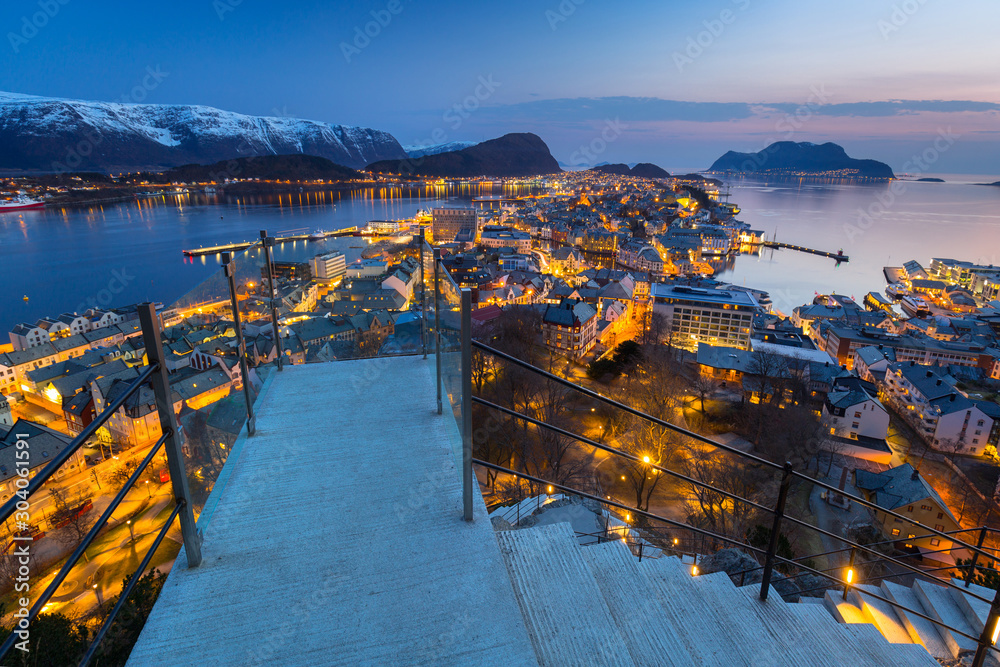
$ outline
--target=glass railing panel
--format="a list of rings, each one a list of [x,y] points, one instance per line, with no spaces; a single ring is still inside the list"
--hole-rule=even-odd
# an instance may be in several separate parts
[[[23,503],[0,527],[0,627],[9,631],[35,606],[70,556],[80,546],[150,450],[113,446],[97,436],[88,439],[30,496],[24,487],[65,451],[71,451],[75,436],[53,421],[45,427],[22,416],[29,413],[36,416],[39,410],[55,411],[51,392],[25,391],[25,402],[14,407],[17,418],[11,430],[0,429],[0,447],[12,453],[0,468],[0,504],[20,499]],[[174,509],[174,493],[168,480],[162,480],[159,470],[166,467],[162,454],[156,454],[42,609],[51,619],[30,627],[30,651],[47,656],[46,642],[63,645],[74,664],[87,644],[82,640],[75,645],[61,644],[70,628],[77,636],[88,639],[121,593],[123,581],[135,571]],[[148,570],[167,571],[180,549],[180,530],[176,521],[152,558]],[[151,577],[141,587],[144,594],[163,584],[159,577]],[[118,628],[114,632],[121,638],[129,631]],[[13,649],[3,664],[12,664]]]
[[[437,320],[439,327],[436,344],[440,360],[439,364],[441,388],[445,410],[452,410],[460,434],[462,423],[462,397],[461,331],[462,307],[461,290],[442,263],[438,265],[438,278],[439,292],[437,300]]]
[[[230,283],[223,254],[213,255],[205,259],[218,263],[218,269],[207,279],[162,310],[164,352],[173,390],[178,423],[184,435],[184,458],[195,517],[199,515],[247,419],[247,389],[251,403],[255,402],[277,355],[271,320],[264,247],[259,242],[231,254],[229,263],[240,325],[237,329]],[[238,334],[242,335],[246,353],[246,382],[240,358]],[[140,435],[129,444],[140,447],[146,442]]]

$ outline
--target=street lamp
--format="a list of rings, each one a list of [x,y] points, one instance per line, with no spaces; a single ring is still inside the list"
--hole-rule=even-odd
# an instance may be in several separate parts
[[[132,543],[133,542],[135,541],[134,536],[134,531],[131,522],[131,520],[127,520],[127,524],[130,531],[131,539]]]
[[[151,498],[151,494],[149,484],[149,480],[145,480],[145,487],[147,491],[147,495],[150,500]]]
[[[98,584],[94,583],[92,587],[95,592],[98,601],[99,607],[103,605],[103,597]]]

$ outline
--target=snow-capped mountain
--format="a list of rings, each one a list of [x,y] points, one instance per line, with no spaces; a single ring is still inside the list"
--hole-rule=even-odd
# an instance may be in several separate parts
[[[194,163],[206,164],[239,157],[301,153],[323,157],[341,165],[357,168],[378,160],[407,158],[406,154],[394,137],[385,131],[285,117],[256,117],[198,105],[123,104],[37,97],[0,92],[0,170],[83,171],[104,171],[153,170]]]
[[[457,151],[477,145],[480,142],[466,141],[452,141],[441,144],[424,146],[407,145],[402,148],[410,158],[416,158],[450,152]]]

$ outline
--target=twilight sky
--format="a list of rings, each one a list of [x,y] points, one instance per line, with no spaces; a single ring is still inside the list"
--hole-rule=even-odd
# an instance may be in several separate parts
[[[564,164],[651,161],[667,167],[707,168],[725,150],[758,150],[774,140],[837,141],[854,156],[888,161],[897,172],[1000,174],[1000,86],[998,82],[1000,4],[994,0],[845,0],[813,2],[782,0],[635,1],[581,0],[506,0],[502,2],[395,0],[350,1],[178,0],[160,3],[67,0],[5,0],[0,7],[0,91],[93,100],[137,100],[132,92],[151,67],[166,75],[152,90],[141,92],[145,102],[201,104],[257,115],[285,115],[389,130],[404,145],[491,138],[510,131],[536,131]],[[951,138],[931,165],[908,161],[932,147],[941,132]]]

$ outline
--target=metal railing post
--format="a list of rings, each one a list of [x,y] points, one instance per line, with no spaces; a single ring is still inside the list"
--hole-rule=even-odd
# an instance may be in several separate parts
[[[168,374],[158,320],[153,303],[145,303],[138,306],[138,312],[148,365],[158,365],[157,371],[150,378],[158,413],[162,434],[169,434],[164,443],[171,483],[176,502],[183,505],[180,515],[181,531],[189,568],[196,567],[201,563],[201,536],[197,533],[183,457],[181,436],[177,426]]]
[[[781,524],[791,480],[792,464],[787,461],[784,466],[784,471],[780,485],[778,498],[774,513],[774,517],[768,549],[766,554],[760,593],[760,598],[763,602],[767,599],[778,542]]]
[[[969,588],[974,577],[978,558],[978,551],[973,551],[972,557],[970,563],[966,577],[965,587]],[[977,543],[977,549],[982,549],[986,535],[987,530],[984,525],[981,530]]]
[[[461,351],[462,425],[463,454],[462,458],[463,496],[464,519],[471,522],[473,518],[472,417],[471,413],[472,397],[472,385],[471,381],[472,369],[471,322],[472,294],[470,289],[466,288],[461,291]]]
[[[268,289],[268,303],[270,307],[273,334],[276,351],[276,363],[278,372],[283,370],[283,355],[280,342],[279,327],[274,295],[273,266],[271,250],[274,242],[274,238],[268,236],[266,230],[261,230],[260,233],[264,249]]]
[[[427,359],[427,341],[426,318],[426,283],[424,253],[425,243],[425,231],[421,227],[419,237],[420,274],[421,294],[421,338],[423,359]]]
[[[972,667],[983,667],[987,652],[997,641],[1000,628],[1000,590],[998,590],[994,597],[980,637],[974,659],[972,663]]]
[[[848,593],[852,583],[853,583],[853,572],[856,555],[856,549],[852,547],[851,549],[847,571],[850,573],[846,576],[842,600],[847,601]]]
[[[440,307],[441,306],[440,293],[440,250],[435,248],[433,251],[434,273],[434,325],[435,341],[436,375],[437,412],[440,416],[443,412],[442,393],[442,369],[441,346]]]
[[[227,278],[231,299],[231,306],[233,313],[234,327],[238,345],[239,360],[242,377],[243,390],[245,398],[247,415],[247,429],[249,435],[253,435],[255,431],[255,418],[253,410],[253,400],[247,361],[245,344],[242,329],[236,289],[235,274],[235,266],[231,252],[223,252],[222,257],[224,274]]]

